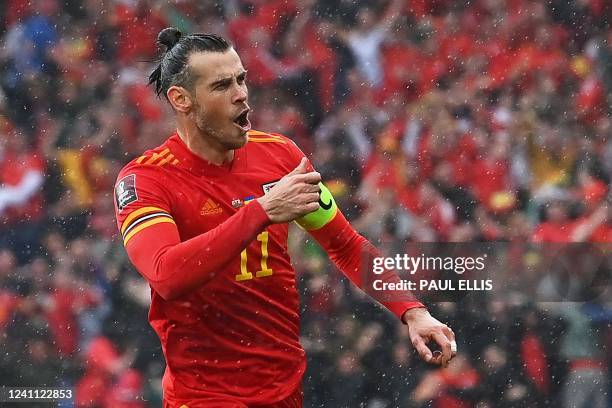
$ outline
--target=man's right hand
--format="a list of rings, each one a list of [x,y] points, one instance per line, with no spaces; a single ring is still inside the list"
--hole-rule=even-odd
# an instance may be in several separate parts
[[[284,223],[292,221],[304,215],[319,209],[319,188],[318,184],[321,180],[321,175],[317,172],[308,172],[307,167],[308,162],[306,158],[302,158],[301,162],[295,169],[285,176],[265,195],[257,199],[270,219],[274,223]]]

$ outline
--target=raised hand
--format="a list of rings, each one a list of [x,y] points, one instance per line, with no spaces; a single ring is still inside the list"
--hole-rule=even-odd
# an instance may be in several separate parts
[[[306,158],[302,158],[302,160],[296,168],[285,176],[266,194],[258,199],[263,208],[270,219],[274,223],[283,223],[292,221],[304,215],[319,209],[319,188],[318,184],[321,180],[320,174],[314,171],[309,172],[307,168],[308,162]]]

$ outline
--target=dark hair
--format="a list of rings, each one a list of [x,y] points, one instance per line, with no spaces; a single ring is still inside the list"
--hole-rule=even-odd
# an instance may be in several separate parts
[[[159,64],[149,76],[149,84],[154,84],[155,88],[157,94],[166,96],[167,90],[174,85],[179,85],[188,88],[192,85],[193,78],[189,70],[188,59],[191,54],[195,52],[224,52],[232,47],[231,43],[224,38],[214,34],[192,34],[185,36],[177,29],[169,26],[158,33],[157,43],[166,47],[165,52],[161,58]]]

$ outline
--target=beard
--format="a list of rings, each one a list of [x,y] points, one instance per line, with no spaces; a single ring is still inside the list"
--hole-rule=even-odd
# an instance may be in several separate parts
[[[196,126],[202,135],[209,138],[210,140],[228,150],[233,150],[244,146],[247,140],[246,135],[240,135],[236,128],[231,123],[224,129],[223,123],[216,124],[214,119],[208,117],[207,111],[198,104],[195,107],[195,122]]]

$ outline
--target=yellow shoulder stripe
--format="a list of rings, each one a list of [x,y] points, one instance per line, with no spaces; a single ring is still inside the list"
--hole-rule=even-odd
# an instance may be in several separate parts
[[[248,140],[249,142],[262,143],[281,143],[285,144],[286,143],[283,139],[279,138],[270,137],[266,138],[250,138],[249,136]]]
[[[168,155],[162,160],[156,165],[161,166],[164,164],[168,162],[174,158],[174,155],[171,153]]]
[[[153,155],[144,163],[147,164],[151,164],[158,159],[163,157],[170,151],[168,147],[161,152],[159,153],[153,153]]]
[[[249,136],[271,136],[271,135],[265,132],[260,131],[256,130],[249,130],[248,133]]]
[[[122,235],[131,223],[133,221],[140,216],[148,213],[155,212],[162,212],[167,213],[167,211],[160,208],[151,206],[146,206],[148,207],[143,207],[136,210],[130,213],[123,222],[121,226],[121,233]]]
[[[159,217],[145,222],[135,228],[126,235],[124,239],[124,246],[126,246],[130,239],[136,234],[142,230],[153,225],[161,223],[171,223],[176,225],[173,219],[168,217]]]
[[[153,152],[151,156],[145,155],[140,156],[136,161],[136,163],[141,164],[151,164],[161,166],[167,163],[176,164],[180,161],[171,153],[169,148],[166,148],[160,152]]]
[[[250,131],[247,133],[249,137],[262,138],[260,137],[267,138],[274,138],[281,139],[282,141],[283,137],[281,135],[272,133],[267,133],[259,131]]]

